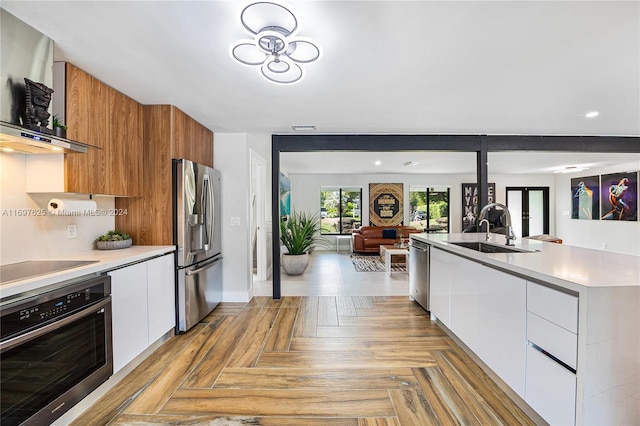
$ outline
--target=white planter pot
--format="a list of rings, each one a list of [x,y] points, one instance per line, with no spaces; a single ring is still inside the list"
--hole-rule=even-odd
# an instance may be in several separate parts
[[[306,254],[299,255],[283,254],[281,257],[281,264],[283,269],[286,274],[291,275],[299,275],[303,274],[307,267],[309,263],[309,255],[305,253]]]

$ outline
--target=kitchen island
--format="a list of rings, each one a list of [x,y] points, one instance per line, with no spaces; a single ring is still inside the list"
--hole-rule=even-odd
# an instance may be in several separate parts
[[[515,249],[523,251],[504,253],[485,253],[455,244],[485,242],[485,233],[460,234],[414,234],[410,237],[430,245],[430,312],[435,319],[478,360],[483,367],[525,408],[530,408],[551,424],[637,424],[640,414],[640,257],[581,248],[528,239],[516,240]],[[491,234],[491,243],[504,248],[504,235]]]

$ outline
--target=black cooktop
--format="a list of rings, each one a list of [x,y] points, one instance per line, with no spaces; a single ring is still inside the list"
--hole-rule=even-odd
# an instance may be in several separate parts
[[[5,284],[10,282],[34,277],[77,267],[93,263],[97,263],[99,261],[55,260],[45,260],[43,261],[28,261],[4,265],[0,266],[0,284]]]

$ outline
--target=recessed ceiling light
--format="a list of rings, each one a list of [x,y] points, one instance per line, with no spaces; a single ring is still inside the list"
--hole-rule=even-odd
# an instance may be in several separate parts
[[[316,126],[314,125],[293,125],[291,126],[294,131],[312,131],[316,130]]]
[[[597,111],[591,111],[585,114],[586,119],[587,118],[594,118],[598,116],[599,114],[599,112]]]
[[[2,151],[7,152],[12,152],[15,151],[11,148],[2,148]]]
[[[373,163],[377,166],[380,166],[381,165],[381,161],[379,160],[377,160]]]

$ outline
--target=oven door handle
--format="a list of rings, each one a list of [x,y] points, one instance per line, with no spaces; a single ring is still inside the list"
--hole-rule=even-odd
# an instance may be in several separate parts
[[[0,352],[4,352],[30,340],[41,336],[58,329],[79,319],[98,312],[104,312],[106,306],[111,303],[111,296],[108,297],[93,305],[91,305],[69,316],[41,327],[32,330],[0,343]]]

